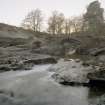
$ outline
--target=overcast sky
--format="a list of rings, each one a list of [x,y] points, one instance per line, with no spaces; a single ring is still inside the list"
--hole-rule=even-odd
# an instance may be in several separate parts
[[[47,17],[50,15],[51,15],[51,11],[56,10],[57,10],[65,14],[66,17],[78,15],[83,13],[84,11],[85,13],[85,9],[90,2],[95,1],[93,0],[0,0],[0,22],[3,23],[7,23],[13,25],[19,26],[21,22],[24,18],[27,13],[32,10],[38,8],[42,10],[46,18]],[[98,0],[101,2],[103,9],[105,6],[105,0]]]

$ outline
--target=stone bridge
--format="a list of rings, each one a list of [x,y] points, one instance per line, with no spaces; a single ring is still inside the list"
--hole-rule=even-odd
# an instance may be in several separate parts
[[[80,45],[81,43],[81,42],[75,39],[68,37],[66,38],[62,38],[61,43],[61,44],[68,43]]]

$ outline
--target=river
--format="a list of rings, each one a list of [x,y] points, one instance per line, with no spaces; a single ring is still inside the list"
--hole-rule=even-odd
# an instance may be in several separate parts
[[[80,86],[64,86],[59,84],[52,79],[51,76],[54,73],[47,70],[52,66],[54,65],[50,64],[47,64],[49,65],[42,65],[38,66],[38,65],[33,67],[32,70],[24,71],[13,71],[5,72],[0,74],[0,105],[100,105],[102,104],[97,104],[100,102],[101,98],[105,93],[105,90],[101,88],[92,87],[92,88]],[[103,105],[105,105],[104,103]]]

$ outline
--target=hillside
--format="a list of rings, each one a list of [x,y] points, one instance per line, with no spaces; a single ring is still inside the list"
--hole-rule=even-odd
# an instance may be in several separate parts
[[[44,33],[36,33],[32,31],[22,29],[17,27],[4,24],[0,24],[0,59],[1,57],[0,63],[1,65],[3,61],[4,63],[2,64],[6,64],[8,65],[7,61],[6,59],[7,59],[11,61],[9,62],[14,62],[15,59],[16,63],[15,61],[16,65],[18,63],[22,60],[28,59],[32,59],[33,57],[35,60],[38,54],[40,59],[40,55],[41,55],[54,56],[61,58],[62,57],[67,57],[69,54],[71,57],[72,53],[74,57],[76,55],[83,56],[85,56],[85,60],[86,60],[86,56],[89,58],[93,58],[97,59],[99,57],[97,56],[104,55],[105,53],[105,37],[103,36],[97,36],[86,33],[75,33],[70,36],[57,36],[56,34],[56,36]],[[82,57],[78,58],[81,59],[81,58]],[[5,59],[3,58],[7,58]],[[41,56],[43,58],[44,56],[43,57]],[[93,57],[90,57],[91,56]]]
[[[33,37],[33,32],[31,31],[25,30],[21,28],[14,26],[9,25],[1,23],[0,24],[0,37],[4,37],[13,38],[22,38],[26,39],[32,37]]]
[[[13,26],[12,26],[5,24],[0,24],[0,72],[4,71],[17,70],[24,70],[22,69],[26,70],[29,69],[35,64],[54,62],[56,62],[56,60],[52,57],[48,55],[41,53],[41,54],[33,52],[32,49],[35,49],[41,46],[38,46],[38,44],[43,43],[43,42],[45,38],[38,38],[37,35],[38,37],[37,33],[27,30],[24,30],[24,29]]]

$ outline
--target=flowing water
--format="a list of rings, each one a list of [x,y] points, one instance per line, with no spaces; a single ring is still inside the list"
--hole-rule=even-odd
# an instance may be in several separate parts
[[[0,75],[0,105],[101,105],[101,101],[101,100],[103,101],[104,99],[105,89],[101,88],[92,87],[92,88],[80,86],[64,86],[59,84],[52,79],[51,76],[53,72],[49,72],[48,70],[50,66],[54,66],[52,65],[42,65],[38,66],[34,66],[32,70],[26,71],[13,71],[2,73]],[[105,104],[102,104],[103,105],[105,105]]]

